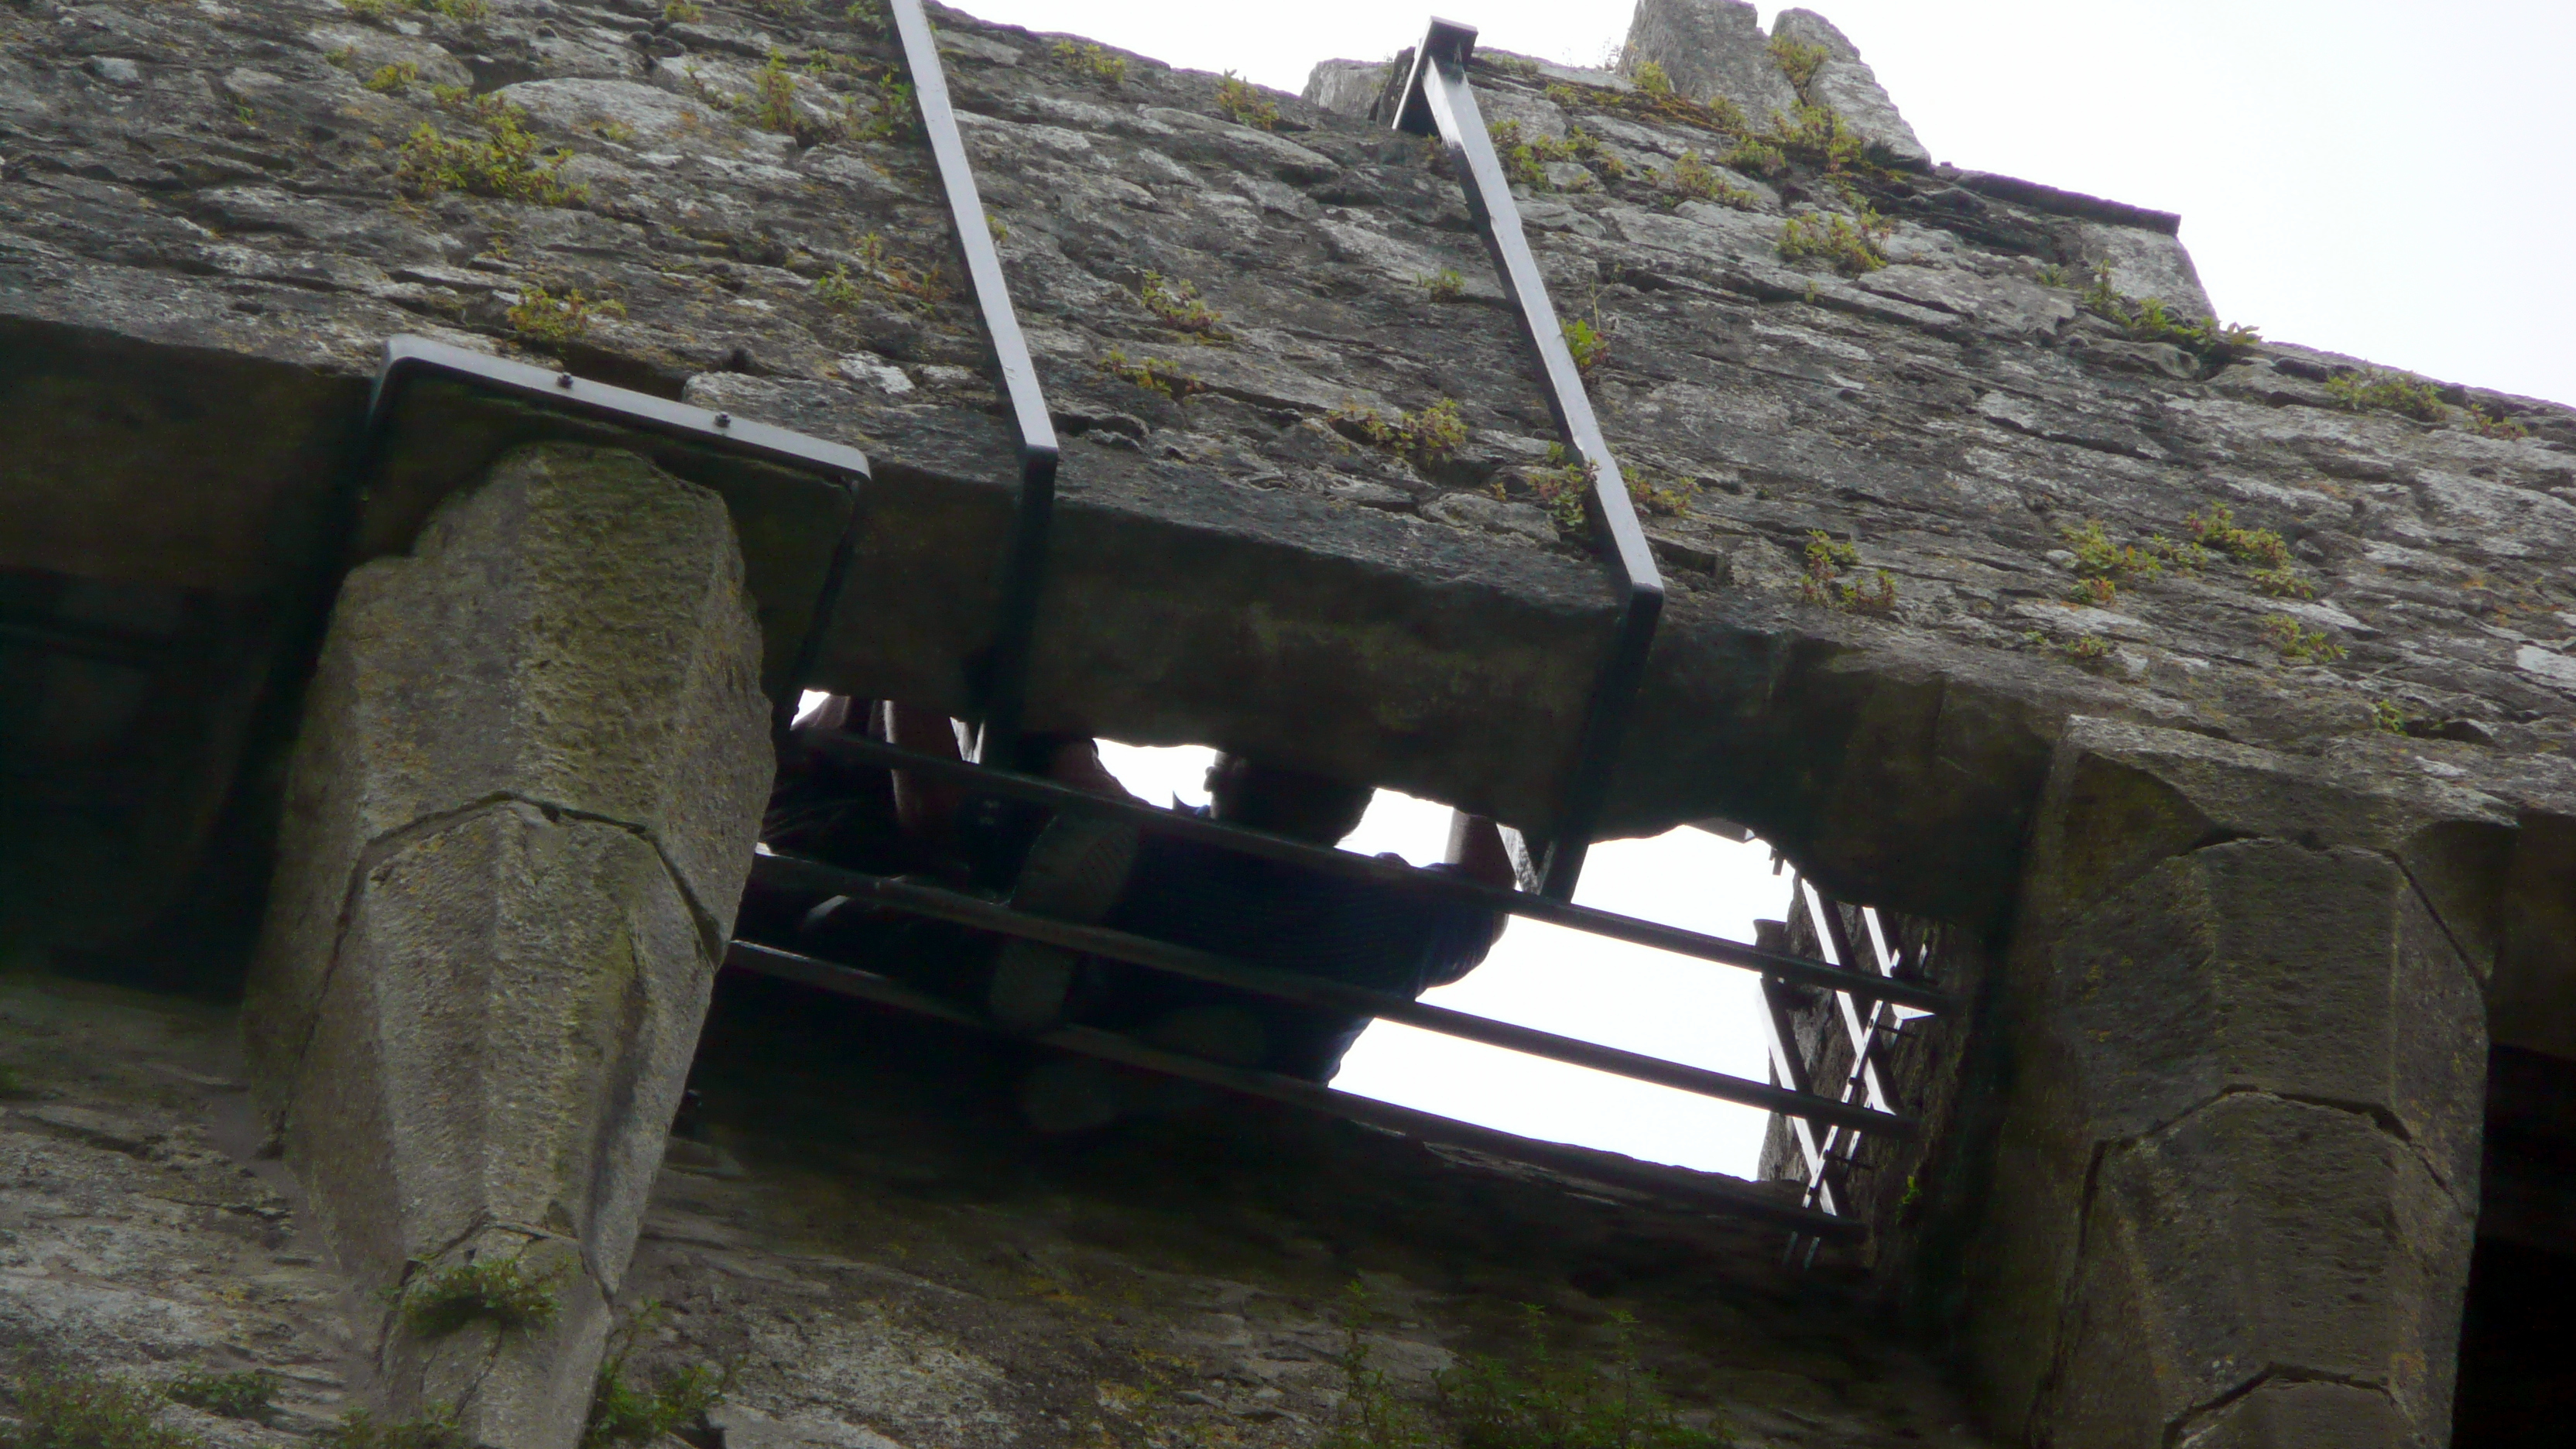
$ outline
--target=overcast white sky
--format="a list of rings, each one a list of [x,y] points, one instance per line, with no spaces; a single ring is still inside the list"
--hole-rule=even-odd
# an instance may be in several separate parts
[[[1814,5],[1854,41],[1937,159],[2173,211],[2221,316],[2283,339],[2449,380],[2576,402],[2576,275],[2566,239],[2576,208],[2565,148],[2576,135],[2576,0],[2080,0],[1834,0]],[[1513,1130],[1749,1176],[1764,1120],[1759,1113],[1383,1025],[1357,1047],[1336,1085]],[[1764,1071],[1752,978],[1522,922],[1478,973],[1430,1000],[1759,1078]],[[1257,7],[1185,0],[976,0],[965,8],[988,19],[1087,36],[1160,59],[1296,91],[1319,58],[1382,58],[1417,39],[1431,10],[1360,0]],[[1783,914],[1787,883],[1769,873],[1767,850],[1683,833],[1595,849],[1583,901],[1744,939],[1754,916]],[[1487,45],[1596,65],[1626,33],[1630,0],[1437,0],[1439,13],[1479,27]],[[1446,810],[1386,794],[1352,846],[1434,860],[1445,838]],[[1202,752],[1109,750],[1112,766],[1149,798],[1195,793]]]

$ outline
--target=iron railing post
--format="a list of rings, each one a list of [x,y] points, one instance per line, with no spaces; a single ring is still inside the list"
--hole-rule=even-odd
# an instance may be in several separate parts
[[[970,682],[980,729],[975,753],[980,762],[1011,762],[1022,723],[1050,530],[1060,448],[1025,338],[1018,322],[987,217],[959,131],[932,29],[920,0],[889,0],[926,136],[946,198],[965,270],[983,320],[1018,439],[1020,478],[1013,525],[1000,586],[994,635]]]
[[[1570,901],[1639,695],[1666,591],[1616,461],[1603,437],[1523,226],[1464,69],[1478,35],[1473,27],[1434,18],[1413,62],[1393,126],[1416,135],[1439,134],[1461,178],[1471,213],[1538,361],[1549,407],[1568,445],[1590,479],[1589,509],[1622,593],[1618,621],[1580,726],[1542,871],[1542,893]]]

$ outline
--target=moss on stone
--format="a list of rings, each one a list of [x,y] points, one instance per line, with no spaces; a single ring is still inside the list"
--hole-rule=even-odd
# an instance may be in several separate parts
[[[532,1331],[551,1324],[561,1304],[556,1275],[532,1271],[521,1258],[510,1257],[455,1264],[420,1275],[401,1290],[396,1304],[409,1331],[422,1338],[440,1338],[481,1321],[503,1331]]]

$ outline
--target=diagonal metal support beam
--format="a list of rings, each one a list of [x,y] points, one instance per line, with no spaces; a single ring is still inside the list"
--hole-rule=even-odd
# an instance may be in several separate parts
[[[1580,729],[1542,873],[1541,892],[1560,900],[1571,900],[1594,825],[1600,816],[1643,677],[1666,591],[1633,508],[1622,473],[1600,430],[1480,111],[1464,69],[1478,35],[1473,27],[1435,18],[1416,54],[1394,125],[1405,133],[1440,136],[1464,185],[1469,207],[1539,364],[1549,407],[1567,443],[1590,477],[1589,511],[1623,596],[1619,620]]]
[[[1013,306],[991,230],[956,121],[932,29],[920,0],[889,0],[924,129],[951,215],[957,244],[983,320],[1019,441],[1020,484],[1012,534],[1004,565],[994,637],[972,680],[981,729],[975,755],[986,763],[1012,760],[1024,713],[1027,677],[1046,562],[1060,449],[1035,368]]]

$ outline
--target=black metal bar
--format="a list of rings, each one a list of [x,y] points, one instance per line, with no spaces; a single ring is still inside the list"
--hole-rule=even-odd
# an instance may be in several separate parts
[[[1354,852],[1329,849],[1118,798],[1093,794],[1022,774],[904,750],[883,742],[843,734],[814,739],[808,747],[849,763],[923,772],[959,782],[973,791],[1012,798],[1060,810],[1127,821],[1152,830],[1270,860],[1301,865],[1345,877],[1391,883],[1495,911],[1529,917],[1593,934],[1779,977],[1799,984],[1895,1002],[1936,1014],[1956,1007],[1949,994],[1928,986],[1860,976],[1821,962],[1532,894],[1484,886],[1458,876],[1424,871]]]
[[[1028,939],[1310,1007],[1381,1019],[1730,1102],[1891,1136],[1910,1136],[1915,1124],[1897,1117],[1825,1098],[1473,1015],[1319,977],[1255,965],[1118,931],[1035,916],[971,896],[790,857],[766,854],[755,858],[755,877],[766,883],[822,889],[904,912]]]
[[[998,604],[995,636],[973,682],[982,730],[975,754],[985,762],[1008,762],[1020,730],[1042,585],[1060,450],[1031,356],[1016,316],[987,217],[956,122],[934,36],[920,0],[890,0],[928,143],[945,193],[966,272],[983,319],[1019,440],[1020,490]]]
[[[1434,18],[1416,55],[1394,126],[1413,134],[1440,134],[1460,174],[1471,211],[1541,367],[1548,403],[1557,423],[1590,477],[1591,509],[1624,593],[1619,621],[1587,708],[1560,803],[1541,890],[1555,899],[1570,900],[1610,783],[1642,681],[1665,594],[1662,580],[1631,503],[1622,473],[1599,427],[1534,256],[1465,72],[1478,33],[1471,27]]]
[[[1619,1161],[1609,1155],[1523,1137],[1269,1073],[1239,1069],[1153,1048],[1116,1034],[1071,1026],[1034,1038],[1041,1044],[1391,1130],[1423,1141],[1447,1144],[1654,1196],[1683,1201],[1792,1228],[1800,1234],[1851,1241],[1866,1235],[1862,1224],[1782,1203],[1717,1175]],[[734,942],[724,964],[972,1029],[994,1029],[974,1014],[869,972],[746,942]]]
[[[367,477],[378,461],[395,400],[417,379],[441,376],[578,416],[707,445],[861,483],[871,478],[868,460],[862,451],[752,420],[573,376],[569,371],[544,368],[409,335],[398,335],[386,341],[385,360],[373,382],[358,478]]]

